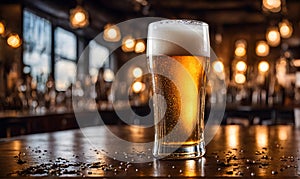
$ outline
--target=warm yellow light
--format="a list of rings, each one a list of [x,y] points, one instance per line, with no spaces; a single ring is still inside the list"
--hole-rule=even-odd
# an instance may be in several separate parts
[[[269,53],[269,44],[268,46],[267,42],[263,41],[259,41],[258,43],[257,41],[256,50],[256,54],[259,56],[267,56]]]
[[[268,39],[271,41],[276,41],[278,37],[278,35],[277,31],[270,31],[268,34]]]
[[[131,36],[127,36],[123,38],[122,43],[122,50],[125,52],[130,52],[134,50],[135,44],[135,38],[134,40]]]
[[[128,48],[132,48],[133,47],[135,43],[134,39],[127,39],[125,42],[125,46]]]
[[[237,40],[235,43],[235,55],[239,57],[245,56],[246,54],[246,50],[247,42],[244,40]]]
[[[235,78],[235,82],[238,84],[244,84],[246,82],[246,78],[244,74],[236,74],[234,80]]]
[[[235,47],[241,47],[246,48],[247,44],[246,40],[240,39],[242,40],[237,40],[235,43]]]
[[[233,148],[237,148],[239,145],[239,136],[236,134],[240,133],[240,127],[235,125],[229,125],[228,128],[225,129],[226,143],[228,147]]]
[[[238,61],[236,64],[236,70],[240,72],[245,72],[247,69],[247,64],[243,61]]]
[[[133,85],[132,86],[132,90],[136,93],[138,93],[142,91],[143,89],[143,83],[138,81],[136,83],[135,81]]]
[[[271,11],[272,12],[279,12],[281,9],[281,0],[263,0],[263,5],[266,9]]]
[[[4,23],[0,22],[0,35],[4,34],[5,32],[5,27]]]
[[[138,67],[135,67],[132,72],[134,77],[137,78],[141,77],[143,73],[142,69]]]
[[[269,45],[274,47],[279,45],[280,43],[280,33],[279,33],[277,28],[272,27],[268,29],[266,36],[267,41]]]
[[[268,147],[269,142],[268,141],[268,135],[269,137],[268,129],[262,126],[260,126],[256,128],[255,131],[255,139],[257,147],[260,148]]]
[[[284,141],[286,141],[290,135],[289,132],[290,134],[290,130],[287,128],[283,128],[278,131],[278,136],[279,140]]]
[[[119,41],[121,37],[120,32],[120,31],[119,27],[115,25],[107,24],[104,29],[103,38],[107,41],[111,42],[115,42]]]
[[[115,39],[117,36],[117,31],[114,29],[109,29],[107,34],[110,39]]]
[[[237,47],[235,50],[235,55],[241,57],[246,55],[246,49],[242,47]]]
[[[281,0],[268,0],[266,1],[267,5],[268,5],[274,8],[277,8],[281,6]]]
[[[86,18],[85,14],[82,12],[76,12],[75,16],[74,17],[75,20],[79,23],[83,22]]]
[[[269,69],[269,63],[266,61],[261,61],[258,65],[258,70],[263,73],[268,71]]]
[[[7,44],[13,48],[18,48],[21,44],[22,43],[20,38],[18,34],[10,34],[7,39]]]
[[[296,67],[300,67],[300,59],[296,59],[292,60],[292,65]]]
[[[287,38],[291,37],[292,33],[293,33],[293,29],[291,24],[290,24],[288,20],[284,20],[280,23],[279,24],[279,28],[280,34],[282,38]]]
[[[145,51],[146,47],[144,41],[140,40],[136,43],[135,48],[135,52],[138,53],[143,53]]]
[[[82,28],[88,25],[89,23],[88,19],[88,15],[87,11],[84,10],[81,6],[77,6],[76,8],[71,10],[70,13],[70,22],[72,27],[75,28]]]
[[[103,75],[103,77],[106,82],[112,82],[113,81],[115,76],[114,77],[114,72],[110,69],[105,69]]]
[[[214,61],[212,64],[213,70],[218,73],[220,73],[224,71],[224,66],[222,62],[220,61]]]

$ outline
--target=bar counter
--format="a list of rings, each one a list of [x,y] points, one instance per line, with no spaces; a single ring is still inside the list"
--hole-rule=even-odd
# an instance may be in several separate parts
[[[85,176],[108,177],[124,176],[139,177],[206,177],[210,178],[243,176],[244,177],[258,177],[267,178],[271,177],[282,178],[296,177],[300,175],[300,156],[299,152],[300,144],[300,130],[291,125],[280,125],[268,126],[254,125],[249,127],[245,127],[237,125],[226,125],[218,127],[217,131],[214,137],[206,146],[207,151],[204,157],[198,159],[188,160],[159,160],[151,158],[152,149],[147,145],[153,141],[153,128],[136,127],[125,125],[103,125],[63,131],[26,135],[10,138],[2,138],[0,141],[0,177],[17,176],[63,176],[80,177]],[[125,141],[126,145],[121,142],[119,141]]]

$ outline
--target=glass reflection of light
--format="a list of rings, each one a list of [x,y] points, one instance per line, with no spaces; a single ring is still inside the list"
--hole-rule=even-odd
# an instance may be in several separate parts
[[[136,78],[138,78],[142,76],[143,74],[143,72],[141,68],[139,67],[135,67],[132,72],[133,76]]]
[[[205,175],[205,171],[204,167],[206,162],[206,160],[203,156],[199,161],[198,159],[199,164],[201,168],[200,167],[201,172],[201,176],[204,177]]]
[[[120,30],[118,26],[110,24],[107,24],[104,28],[103,38],[107,41],[110,42],[116,42],[120,40],[121,38]]]
[[[224,71],[224,66],[222,62],[220,61],[217,61],[213,62],[212,66],[214,71],[218,73],[220,73]]]
[[[229,126],[225,128],[226,142],[227,146],[231,147],[232,148],[237,148],[239,144],[238,134],[239,132],[239,126],[236,126],[232,125],[234,126]]]
[[[255,135],[256,139],[256,143],[257,147],[261,148],[269,146],[268,145],[268,132],[267,128],[263,127],[259,127],[255,128],[256,132],[255,130],[256,137]]]
[[[195,176],[197,171],[196,168],[197,165],[195,160],[188,160],[185,162],[184,175],[185,176]]]
[[[132,52],[134,49],[136,42],[136,40],[130,36],[127,36],[123,38],[122,43],[122,50],[125,52]]]
[[[137,42],[135,46],[135,52],[138,53],[143,53],[145,50],[146,49],[145,42],[141,40],[137,41]]]
[[[138,81],[134,83],[132,87],[132,90],[136,93],[138,93],[144,90],[145,86],[144,88],[145,85],[141,82],[138,82]]]

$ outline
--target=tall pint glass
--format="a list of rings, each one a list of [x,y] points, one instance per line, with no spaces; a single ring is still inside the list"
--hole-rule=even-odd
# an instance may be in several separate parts
[[[203,156],[205,152],[204,135],[205,87],[206,89],[206,76],[209,65],[210,53],[210,48],[208,24],[193,20],[163,20],[149,24],[148,28],[147,51],[147,59],[148,67],[151,73],[153,90],[153,101],[155,132],[155,137],[153,154],[156,158],[163,159],[184,159],[197,158]]]

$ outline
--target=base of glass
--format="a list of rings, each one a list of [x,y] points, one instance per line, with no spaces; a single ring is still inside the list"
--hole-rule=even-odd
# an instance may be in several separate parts
[[[193,159],[201,157],[205,154],[205,145],[204,140],[197,145],[193,146],[184,146],[173,148],[175,147],[164,145],[158,146],[158,150],[154,150],[154,152],[153,154],[155,158],[166,160],[186,159]]]

